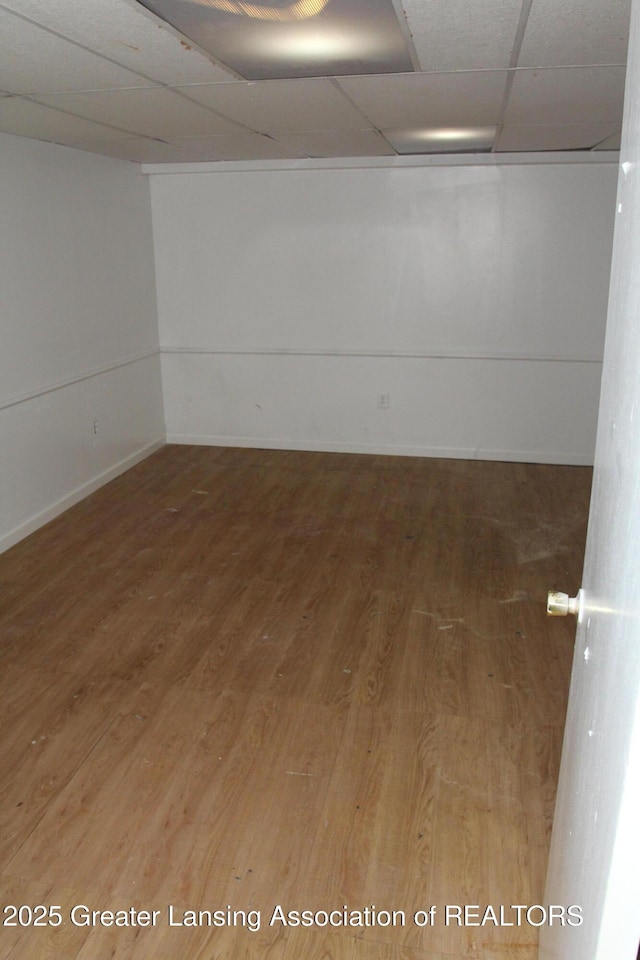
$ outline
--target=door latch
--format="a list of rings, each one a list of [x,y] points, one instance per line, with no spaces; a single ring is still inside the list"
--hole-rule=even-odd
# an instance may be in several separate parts
[[[550,591],[547,598],[547,615],[552,616],[557,616],[578,615],[580,611],[581,589],[575,597],[569,597],[567,593]]]

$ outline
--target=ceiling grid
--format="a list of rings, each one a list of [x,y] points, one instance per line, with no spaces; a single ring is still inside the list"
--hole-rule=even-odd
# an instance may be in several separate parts
[[[620,141],[630,0],[456,0],[262,0],[248,4],[229,0],[106,0],[0,0],[0,130],[137,162],[152,163],[310,159],[617,150]]]

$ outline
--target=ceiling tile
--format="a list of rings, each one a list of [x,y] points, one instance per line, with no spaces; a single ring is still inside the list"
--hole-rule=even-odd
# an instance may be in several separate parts
[[[518,63],[519,66],[536,66],[608,64],[625,63],[627,51],[631,0],[574,0],[562,2],[555,0],[533,0]]]
[[[224,136],[205,138],[187,138],[172,143],[174,161],[245,160],[300,159],[304,155],[268,137],[248,131],[230,136]]]
[[[505,121],[522,124],[535,124],[544,121],[549,123],[604,122],[616,123],[621,121],[624,95],[625,67],[591,67],[527,69],[516,71],[505,117]]]
[[[2,97],[0,101],[0,130],[22,136],[62,143],[81,140],[102,141],[122,138],[122,133],[84,119],[69,115],[20,97]]]
[[[0,9],[0,85],[9,92],[26,94],[70,90],[103,89],[142,86],[150,83],[129,70],[114,64],[69,42]]]
[[[367,126],[366,120],[329,79],[314,78],[298,80],[274,80],[190,86],[183,89],[184,93],[194,100],[218,111],[237,122],[264,133],[271,133],[316,130],[359,129]]]
[[[394,155],[394,151],[383,137],[374,130],[365,129],[361,130],[328,130],[281,133],[277,135],[277,141],[305,156],[318,158],[333,157],[359,157],[390,156]]]
[[[159,22],[143,7],[124,0],[45,0],[4,0],[2,5],[138,73],[169,84],[212,81],[230,79],[230,74],[219,66],[214,66],[208,58],[184,41],[165,25],[158,26]]]
[[[459,73],[413,74],[349,78],[339,78],[339,84],[368,120],[376,127],[391,129],[424,126],[488,125],[498,121],[507,78],[507,71],[472,71]]]
[[[619,125],[608,123],[561,123],[563,124],[530,125],[506,124],[498,138],[496,148],[499,152],[589,150],[595,148],[600,142],[608,139],[616,133]]]
[[[617,132],[605,140],[600,142],[594,149],[600,151],[600,150],[609,151],[617,151],[621,149],[622,132],[620,128]]]
[[[73,148],[104,155],[119,159],[140,163],[172,162],[174,158],[174,149],[171,144],[151,139],[139,138],[128,138],[117,141],[109,142],[82,141],[70,143]]]
[[[439,0],[403,0],[407,21],[422,69],[426,71],[464,70],[479,68],[505,68],[509,66],[523,0],[485,0],[481,3],[471,3],[467,0],[447,0],[446,4]]]
[[[174,137],[233,133],[239,130],[237,125],[190,101],[169,89],[155,87],[130,90],[99,91],[93,93],[63,94],[39,97],[39,102],[80,115],[86,118],[111,125],[143,136],[167,139]]]

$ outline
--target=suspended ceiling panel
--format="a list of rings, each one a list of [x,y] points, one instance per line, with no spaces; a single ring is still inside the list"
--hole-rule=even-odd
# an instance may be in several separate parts
[[[505,121],[534,124],[543,116],[548,123],[602,122],[621,122],[624,92],[625,72],[623,67],[582,67],[517,71],[514,78]]]
[[[521,0],[495,0],[491,3],[474,3],[469,0],[447,0],[446,4],[429,0],[406,0],[403,4],[421,69],[425,71],[441,71],[498,68],[509,67],[522,6]]]
[[[617,151],[621,149],[622,129],[620,128],[617,133],[598,143],[593,149],[600,151]]]
[[[238,125],[201,106],[186,99],[176,92],[168,89],[154,87],[145,89],[141,88],[122,91],[103,91],[98,93],[60,94],[38,98],[42,103],[81,115],[95,121],[132,132],[137,132],[149,137],[165,139],[180,136],[190,136],[219,134],[239,132]]]
[[[269,133],[284,131],[293,132],[308,130],[352,130],[365,126],[362,115],[330,80],[322,78],[299,80],[279,80],[193,86],[184,89],[184,93],[198,102],[258,131]]]
[[[299,156],[317,158],[340,157],[361,157],[392,156],[395,152],[388,140],[373,129],[363,129],[361,130],[325,130],[278,134],[278,142],[296,151]]]
[[[231,79],[230,73],[213,64],[209,58],[196,50],[159,21],[154,25],[150,16],[142,16],[135,3],[129,0],[3,0],[2,6],[32,21],[31,30],[37,24],[128,68],[137,74],[165,84],[215,81]]]
[[[194,137],[163,141],[134,138],[104,144],[101,151],[113,157],[144,163],[169,163],[230,161],[245,159],[247,155],[260,160],[300,159],[302,155],[271,139],[251,132],[244,132],[230,136]],[[88,142],[74,144],[77,148],[91,151],[95,151],[95,143]]]
[[[519,66],[588,65],[626,63],[631,0],[572,0],[568,3],[557,0],[533,0],[519,60]]]
[[[253,160],[308,157],[390,156],[411,153],[519,152],[618,149],[622,114],[630,0],[301,0],[217,0],[248,59],[265,57],[264,45],[255,30],[265,25],[278,28],[277,35],[290,41],[271,61],[269,79],[248,79],[243,61],[226,66],[220,51],[221,27],[208,29],[216,44],[215,54],[136,0],[0,0],[0,123],[0,130],[137,161]],[[165,0],[204,20],[207,0]],[[389,38],[400,60],[390,60],[377,49],[380,23],[386,24],[382,40]],[[297,28],[316,30],[314,43]]]
[[[532,125],[507,124],[499,136],[497,144],[499,150],[505,152],[529,152],[533,150],[556,151],[566,151],[582,149],[584,143],[591,143],[596,147],[605,143],[617,135],[619,140],[619,125],[607,123],[568,123],[564,124]],[[617,146],[609,149],[619,149],[619,141]]]
[[[429,127],[437,125],[456,126],[461,124],[479,126],[496,123],[499,118],[507,81],[507,71],[481,71],[477,72],[446,74],[407,74],[388,77],[361,77],[340,79],[340,86],[367,119],[377,128],[392,128],[422,125]]]
[[[107,140],[97,143],[91,140],[78,140],[73,143],[74,148],[83,150],[137,163],[163,163],[174,162],[174,157],[172,153],[172,145],[162,141],[144,138],[127,138],[116,140]]]
[[[228,136],[209,138],[198,138],[189,141],[183,140],[179,143],[171,144],[177,161],[186,161],[195,155],[200,161],[211,160],[242,160],[249,154],[259,160],[299,159],[301,154],[268,137],[248,131]]]
[[[63,144],[70,144],[80,141],[88,141],[98,146],[100,141],[124,138],[129,135],[117,130],[111,130],[75,115],[60,112],[29,100],[9,96],[0,98],[0,129],[10,129],[14,134],[40,140],[53,141]]]
[[[6,12],[0,6],[0,85],[9,92],[27,94],[44,91],[121,88],[144,85],[150,82],[122,66],[96,56],[56,35],[40,29],[35,30],[29,23]]]

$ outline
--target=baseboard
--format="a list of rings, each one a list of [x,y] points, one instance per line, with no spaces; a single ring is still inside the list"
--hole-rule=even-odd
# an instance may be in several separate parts
[[[71,492],[4,535],[0,536],[0,553],[5,551],[37,530],[75,504],[152,454],[165,445],[165,439],[161,438],[148,444],[86,482],[75,488]]]
[[[299,441],[274,438],[238,437],[208,435],[168,434],[166,438],[153,441],[78,487],[42,511],[0,537],[0,553],[4,552],[107,483],[146,458],[167,444],[219,446],[308,451],[452,459],[460,459],[587,466],[593,466],[592,458],[573,453],[560,454],[556,452],[497,450],[474,448],[433,447],[396,444],[392,445],[369,443],[349,443],[336,441],[316,442]]]
[[[522,450],[499,450],[484,448],[438,447],[404,444],[349,443],[338,441],[299,441],[279,438],[241,437],[167,433],[167,443],[190,445],[221,446],[291,450],[303,450],[311,452],[328,452],[452,459],[478,460],[582,466],[593,466],[593,458],[570,451],[566,453]]]

